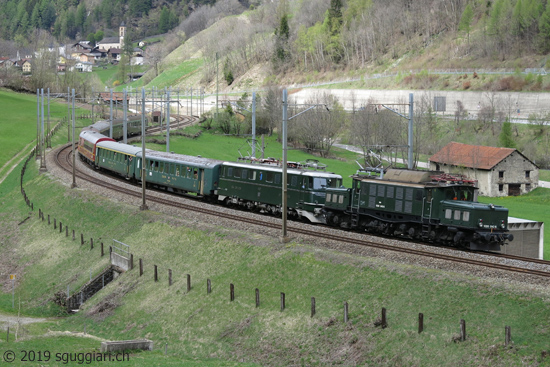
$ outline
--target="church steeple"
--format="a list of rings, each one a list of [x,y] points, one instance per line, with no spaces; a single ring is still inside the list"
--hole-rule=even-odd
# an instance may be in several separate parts
[[[123,21],[120,26],[119,29],[119,37],[120,47],[121,49],[124,45],[124,39],[126,31],[126,27],[124,21]]]

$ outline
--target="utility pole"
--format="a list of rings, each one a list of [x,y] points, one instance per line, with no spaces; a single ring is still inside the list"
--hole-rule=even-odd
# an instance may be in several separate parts
[[[148,206],[146,204],[146,162],[145,139],[145,90],[146,89],[142,88],[142,103],[141,126],[142,150],[142,159],[141,163],[142,167],[142,172],[141,176],[142,182],[142,205],[140,206],[140,210],[148,210]]]
[[[41,89],[41,101],[42,99],[41,108],[41,135],[40,139],[41,153],[42,151],[41,158],[41,163],[39,171],[41,172],[45,172],[46,170],[45,160],[45,156],[44,127],[44,91],[45,90]]]
[[[77,187],[75,178],[76,174],[75,173],[76,167],[75,156],[76,158],[75,149],[75,91],[76,90],[72,89],[72,103],[73,107],[72,112],[72,153],[73,157],[72,172],[72,179],[73,181],[71,185],[71,189]]]

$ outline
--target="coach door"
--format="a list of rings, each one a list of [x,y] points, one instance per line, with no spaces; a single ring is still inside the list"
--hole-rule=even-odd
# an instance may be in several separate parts
[[[199,185],[198,192],[202,195],[204,195],[204,179],[205,181],[204,169],[202,168],[200,169],[199,170]]]

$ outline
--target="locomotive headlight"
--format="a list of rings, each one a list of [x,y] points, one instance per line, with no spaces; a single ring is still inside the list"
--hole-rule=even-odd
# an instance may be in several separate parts
[[[501,228],[504,229],[505,229],[506,225],[504,220],[501,220]]]
[[[479,225],[479,227],[483,227],[483,219],[479,219],[478,227]]]

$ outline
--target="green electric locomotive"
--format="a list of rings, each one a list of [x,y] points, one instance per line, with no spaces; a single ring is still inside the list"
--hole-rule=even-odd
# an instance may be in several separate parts
[[[379,175],[360,173],[353,176],[352,188],[327,188],[326,193],[325,213],[327,224],[342,227],[395,236],[401,236],[465,248],[498,251],[506,240],[513,241],[513,235],[507,233],[508,208],[491,204],[484,204],[477,202],[477,189],[474,182],[463,177],[446,175],[441,172],[427,171],[416,171],[401,169],[389,169]]]
[[[217,191],[218,199],[228,205],[241,206],[253,211],[260,211],[275,215],[281,215],[282,189],[282,169],[279,162],[248,164],[250,163],[224,162],[220,172],[219,187]],[[342,177],[337,174],[309,169],[297,163],[291,162],[287,171],[288,180],[287,189],[288,213],[291,217],[308,219],[311,223],[325,223],[325,218],[322,211],[325,201],[325,190],[338,187],[342,184]]]

